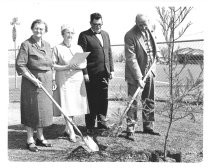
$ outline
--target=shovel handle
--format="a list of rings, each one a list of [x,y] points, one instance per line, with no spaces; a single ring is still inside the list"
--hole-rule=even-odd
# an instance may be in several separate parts
[[[71,121],[64,111],[60,106],[48,92],[44,87],[42,84],[40,86],[41,88],[51,100],[61,112],[64,116],[73,126],[84,140],[84,137],[81,132],[78,128],[73,121]],[[32,77],[36,78],[29,70],[28,71]]]
[[[88,151],[88,152],[93,151],[93,152],[98,151],[99,151],[99,148],[97,144],[92,140],[92,144],[90,143],[90,139],[88,142],[86,138],[86,141],[85,139],[81,132],[78,128],[74,123],[74,122],[70,120],[68,116],[66,115],[64,111],[53,98],[43,86],[41,85],[42,90],[43,90],[52,101],[61,112],[68,121],[70,122],[80,135],[84,143],[85,143],[89,150]]]
[[[78,132],[82,138],[84,138],[81,132],[78,128],[74,123],[74,122],[70,120],[68,116],[66,115],[64,111],[60,106],[48,92],[44,87],[42,84],[41,87],[42,89],[52,101],[61,112],[64,116],[74,127]]]
[[[124,111],[124,114],[126,114],[130,108],[133,102],[141,90],[142,93],[143,89],[143,88],[138,87],[131,99],[129,103]]]
[[[140,92],[144,92],[143,91],[144,88],[142,88],[138,87],[135,92],[130,101],[125,109],[121,118],[124,118],[125,114],[126,115],[132,104],[135,99]],[[144,77],[143,79],[144,83],[151,72],[152,72],[154,76],[154,74],[152,70],[152,69],[155,65],[156,61],[155,59],[154,61],[147,73]]]

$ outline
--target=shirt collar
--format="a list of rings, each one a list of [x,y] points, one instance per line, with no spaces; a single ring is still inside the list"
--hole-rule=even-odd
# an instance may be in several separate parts
[[[36,41],[33,37],[32,35],[30,38],[31,39],[29,39],[33,47],[35,47],[39,49],[45,48],[45,44],[44,40],[42,40],[41,45],[41,47],[37,45]]]
[[[91,29],[94,35],[95,34],[101,34],[101,32],[97,33],[91,28]]]

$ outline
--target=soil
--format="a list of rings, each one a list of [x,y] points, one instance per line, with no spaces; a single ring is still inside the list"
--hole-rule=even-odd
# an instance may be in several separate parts
[[[26,132],[23,126],[17,123],[15,119],[15,123],[8,126],[8,157],[9,161],[24,161],[29,162],[33,161],[37,162],[41,162],[45,161],[50,162],[123,162],[185,162],[190,163],[201,162],[203,159],[203,113],[199,110],[195,114],[195,121],[191,121],[189,117],[176,122],[172,126],[167,148],[168,152],[166,160],[163,159],[163,152],[164,138],[167,126],[166,118],[162,116],[156,115],[156,121],[155,130],[161,134],[161,136],[156,136],[142,133],[142,124],[141,119],[138,123],[135,135],[135,141],[132,141],[126,138],[125,125],[123,125],[122,133],[117,137],[107,136],[100,131],[96,130],[93,139],[98,145],[101,151],[90,153],[86,151],[80,137],[78,137],[76,143],[71,142],[67,139],[62,137],[64,129],[64,119],[60,117],[55,118],[53,125],[44,129],[44,134],[46,139],[53,144],[52,148],[39,147],[40,151],[35,153],[26,149]],[[86,131],[83,117],[75,118],[75,122],[83,134],[85,135]],[[118,106],[113,106],[110,102],[110,108],[115,112]],[[110,123],[114,122],[109,115]],[[36,133],[33,137],[36,138]]]

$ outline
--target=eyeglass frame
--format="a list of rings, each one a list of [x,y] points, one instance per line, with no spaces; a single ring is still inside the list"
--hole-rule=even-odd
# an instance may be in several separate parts
[[[97,27],[95,26],[99,27],[100,25],[100,28],[103,24],[104,23],[100,24],[90,22],[92,23],[90,24],[94,26]]]

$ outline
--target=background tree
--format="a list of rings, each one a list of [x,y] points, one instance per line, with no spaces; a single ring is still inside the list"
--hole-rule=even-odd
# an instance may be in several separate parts
[[[165,104],[160,111],[160,114],[166,116],[169,120],[164,142],[164,158],[166,158],[167,152],[166,153],[168,139],[170,130],[173,122],[178,121],[176,120],[182,119],[190,115],[192,119],[196,119],[193,114],[193,109],[192,105],[188,100],[191,98],[195,98],[196,95],[201,93],[202,81],[203,68],[202,63],[200,66],[201,70],[199,75],[195,78],[191,73],[190,69],[187,70],[189,75],[185,79],[181,78],[181,73],[187,68],[186,64],[179,65],[176,59],[176,54],[174,45],[176,41],[182,37],[192,23],[188,22],[184,27],[180,28],[180,26],[183,22],[192,9],[192,7],[186,8],[188,7],[178,7],[180,8],[170,7],[167,8],[163,7],[156,7],[157,12],[160,16],[160,20],[159,22],[162,28],[162,32],[164,36],[167,45],[165,53],[167,57],[168,63],[168,68],[167,72],[169,81],[169,96],[166,100]]]

